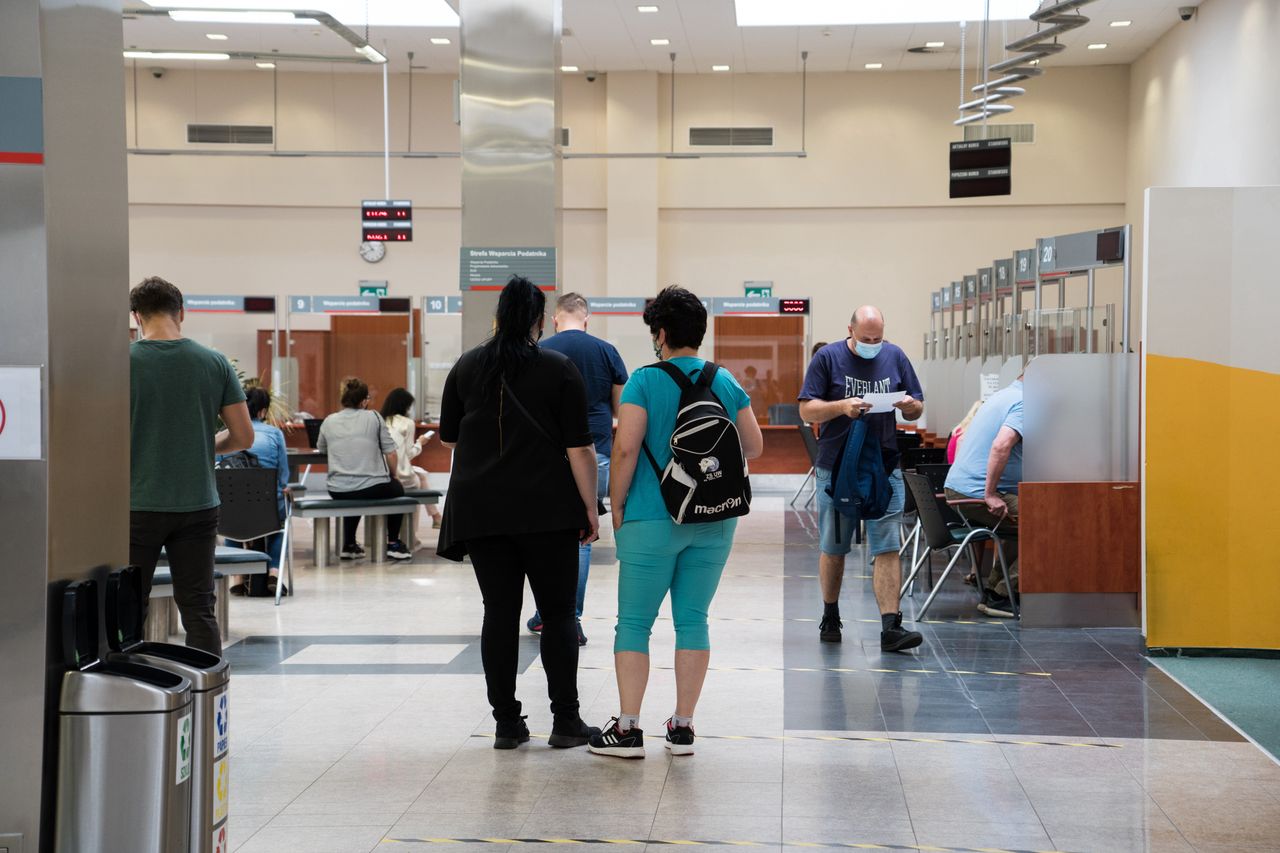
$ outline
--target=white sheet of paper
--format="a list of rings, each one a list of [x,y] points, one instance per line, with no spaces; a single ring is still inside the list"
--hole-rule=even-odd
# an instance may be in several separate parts
[[[871,409],[866,412],[869,414],[894,412],[893,404],[902,400],[906,395],[903,390],[898,392],[878,393],[874,393],[864,394],[861,399],[872,405]]]

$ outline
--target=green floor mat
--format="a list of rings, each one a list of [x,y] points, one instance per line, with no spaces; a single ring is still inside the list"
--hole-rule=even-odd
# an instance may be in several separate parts
[[[1151,658],[1153,662],[1182,683],[1276,757],[1280,759],[1280,660],[1214,657],[1193,657],[1189,658]]]

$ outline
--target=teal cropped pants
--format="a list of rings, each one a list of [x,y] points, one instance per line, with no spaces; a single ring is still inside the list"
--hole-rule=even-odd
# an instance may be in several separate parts
[[[670,591],[677,649],[709,650],[708,612],[732,546],[737,519],[706,524],[678,525],[669,520],[625,521],[615,536],[620,565],[619,588],[619,614],[614,647],[615,652],[636,652],[648,654],[650,636],[662,602]]]

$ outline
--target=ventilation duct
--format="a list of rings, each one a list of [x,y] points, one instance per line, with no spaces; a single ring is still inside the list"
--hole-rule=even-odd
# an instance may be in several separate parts
[[[689,146],[773,146],[773,127],[690,127],[689,132]]]
[[[187,124],[187,142],[203,144],[258,144],[267,145],[272,144],[274,135],[272,126],[215,124]]]

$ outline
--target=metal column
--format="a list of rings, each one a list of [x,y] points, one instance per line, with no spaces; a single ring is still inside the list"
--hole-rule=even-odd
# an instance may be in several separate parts
[[[460,100],[462,167],[462,247],[556,247],[558,259],[561,242],[561,181],[559,77],[562,22],[561,0],[460,0],[461,31]],[[468,350],[489,336],[498,292],[470,290],[463,293],[462,346]]]
[[[103,583],[107,567],[122,565],[128,557],[129,454],[127,285],[129,280],[124,88],[121,84],[122,21],[120,0],[5,0],[0,3],[0,101],[6,105],[0,124],[0,151],[15,153],[0,156],[0,283],[5,299],[0,316],[0,366],[40,367],[40,393],[4,400],[11,424],[16,415],[39,418],[41,439],[34,459],[0,459],[0,541],[6,542],[0,577],[5,596],[0,621],[5,653],[0,659],[0,719],[5,722],[0,751],[0,848],[11,834],[21,836],[21,850],[34,851],[50,848],[57,726],[46,726],[47,709],[55,711],[62,669],[56,617],[62,581],[94,577]]]

